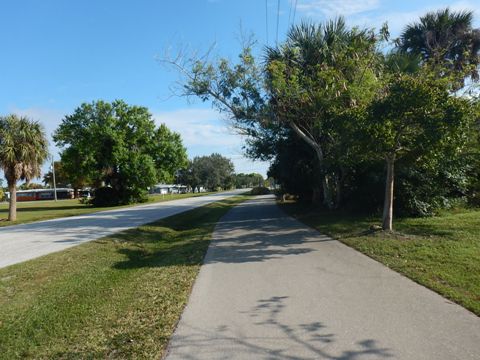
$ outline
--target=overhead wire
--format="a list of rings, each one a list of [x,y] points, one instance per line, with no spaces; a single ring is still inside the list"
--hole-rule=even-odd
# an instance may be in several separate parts
[[[295,18],[296,14],[297,4],[298,0],[295,0],[295,2],[293,16],[292,24],[296,23],[295,22]]]
[[[266,31],[266,40],[267,46],[269,43],[269,39],[268,22],[268,0],[265,0],[265,13]]]
[[[288,1],[290,2],[289,14],[288,19],[288,25],[290,25],[290,23],[292,12],[293,4],[293,0]]]
[[[279,23],[280,7],[280,0],[278,0],[277,3],[277,15],[276,32],[276,45],[278,45],[278,39],[279,27]]]

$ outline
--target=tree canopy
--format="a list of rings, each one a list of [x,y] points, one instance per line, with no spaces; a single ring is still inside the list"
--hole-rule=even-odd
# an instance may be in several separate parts
[[[54,139],[57,145],[62,148],[61,159],[66,172],[71,176],[71,182],[77,184],[90,182],[97,187],[104,185],[110,186],[118,195],[118,203],[128,203],[143,200],[148,187],[153,185],[159,181],[173,179],[177,170],[186,164],[186,151],[182,144],[180,136],[172,132],[163,124],[157,128],[147,108],[138,106],[131,106],[122,101],[118,100],[111,103],[98,101],[89,104],[85,103],[76,109],[73,114],[66,116],[54,134]]]
[[[190,187],[194,191],[198,191],[200,187],[202,187],[210,191],[216,191],[219,189],[227,190],[235,185],[234,167],[231,160],[217,153],[214,153],[208,156],[198,156],[189,162],[188,166],[179,173],[179,180],[186,185]]]

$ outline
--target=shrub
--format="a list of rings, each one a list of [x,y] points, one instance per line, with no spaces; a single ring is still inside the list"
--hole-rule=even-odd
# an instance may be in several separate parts
[[[121,204],[121,198],[119,192],[114,189],[110,187],[102,187],[95,190],[93,199],[91,201],[94,206],[99,207],[115,206]]]
[[[261,186],[263,187],[255,187],[251,190],[250,194],[253,195],[264,195],[269,194],[271,193],[269,189],[265,187]]]

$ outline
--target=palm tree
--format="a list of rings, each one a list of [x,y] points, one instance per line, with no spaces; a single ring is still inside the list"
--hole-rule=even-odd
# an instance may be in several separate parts
[[[399,47],[401,51],[421,56],[424,61],[445,66],[452,71],[461,73],[468,71],[473,81],[479,80],[478,66],[480,63],[480,29],[474,29],[472,25],[473,19],[473,11],[468,11],[454,12],[447,8],[435,12],[430,12],[420,18],[419,22],[413,23],[407,26],[404,30],[399,40]],[[464,86],[464,78],[459,79],[458,87]]]
[[[271,106],[277,120],[288,125],[295,133],[301,139],[313,149],[321,174],[321,187],[323,191],[323,203],[330,208],[338,206],[341,200],[341,169],[327,169],[328,157],[337,156],[339,142],[334,130],[335,126],[332,114],[339,109],[354,108],[372,93],[371,89],[375,86],[374,76],[380,55],[377,49],[377,39],[374,33],[369,29],[348,28],[342,17],[319,25],[307,23],[292,26],[287,34],[286,42],[276,47],[266,49],[267,80],[268,90],[271,94]],[[314,189],[313,200],[316,200],[318,189]]]
[[[12,114],[4,117],[0,117],[0,166],[4,172],[10,194],[9,216],[8,221],[16,221],[16,184],[18,180],[26,180],[27,182],[36,177],[40,176],[40,167],[46,159],[48,155],[48,142],[43,128],[40,123],[33,121],[28,118]]]

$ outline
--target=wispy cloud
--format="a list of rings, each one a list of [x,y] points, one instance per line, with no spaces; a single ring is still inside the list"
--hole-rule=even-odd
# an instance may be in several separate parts
[[[240,147],[243,143],[241,136],[233,133],[222,119],[222,115],[216,111],[211,109],[190,109],[182,109],[166,112],[158,112],[154,113],[154,118],[158,124],[162,123],[166,124],[169,128],[181,134],[183,141],[186,146],[204,145],[217,146],[225,146]]]
[[[297,7],[298,11],[310,17],[316,17],[320,16],[330,18],[340,15],[349,16],[377,9],[380,4],[380,0],[299,0]]]
[[[26,108],[18,108],[14,107],[10,109],[11,114],[12,113],[23,116],[26,116],[33,120],[39,121],[44,127],[48,137],[52,151],[56,152],[58,149],[54,145],[52,138],[53,133],[56,129],[65,115],[67,113],[59,109],[45,108],[36,107]]]
[[[428,12],[448,7],[454,11],[462,11],[466,10],[471,11],[475,11],[480,4],[480,1],[475,4],[470,1],[460,1],[452,3],[438,3],[434,5],[420,7],[414,10],[408,11],[387,11],[373,14],[359,14],[349,19],[353,24],[363,26],[379,28],[386,21],[393,36],[399,36],[405,26],[419,20],[418,19]],[[477,22],[476,26],[480,25],[477,18]]]
[[[212,109],[201,109],[189,108],[165,112],[155,112],[154,117],[157,124],[164,123],[172,130],[181,134],[184,145],[186,146],[191,157],[212,154],[210,153],[217,152],[231,159],[235,166],[236,172],[257,172],[265,175],[268,167],[268,162],[263,162],[251,161],[243,156],[242,151],[242,147],[244,143],[244,138],[240,135],[234,133],[223,119],[223,115]]]
[[[377,0],[361,0],[357,1],[351,0],[299,0],[298,5],[298,11],[304,16],[319,20],[330,19],[340,15],[345,16],[349,24],[363,27],[380,28],[386,21],[393,36],[398,36],[406,25],[415,21],[421,16],[428,12],[447,7],[455,11],[469,10],[474,11],[479,8],[480,4],[479,0],[463,0],[449,3],[445,2],[439,2],[433,5],[426,6],[419,3],[408,7],[404,6],[402,11],[392,11],[386,2]],[[479,20],[476,17],[476,26],[480,26]]]

